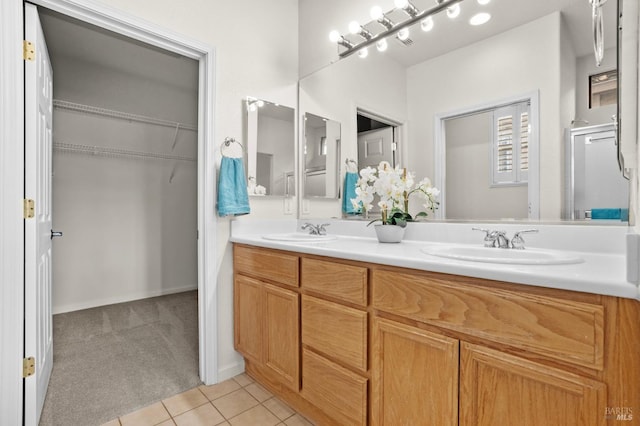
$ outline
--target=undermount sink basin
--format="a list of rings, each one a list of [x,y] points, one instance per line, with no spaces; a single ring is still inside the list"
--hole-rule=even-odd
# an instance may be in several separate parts
[[[301,233],[295,233],[285,233],[271,234],[263,235],[262,238],[268,240],[288,242],[323,242],[335,240],[338,238],[332,235],[316,235]]]
[[[581,257],[558,251],[542,249],[533,249],[529,248],[522,250],[510,249],[490,248],[481,246],[444,244],[431,246],[420,249],[424,253],[435,256],[459,260],[488,263],[512,264],[533,265],[553,265],[582,263],[584,261]]]

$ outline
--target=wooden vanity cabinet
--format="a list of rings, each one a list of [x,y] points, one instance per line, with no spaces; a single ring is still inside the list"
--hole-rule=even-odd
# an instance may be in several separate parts
[[[319,425],[439,425],[484,426],[524,424],[530,426],[615,425],[621,420],[637,420],[640,403],[640,303],[635,300],[515,284],[235,245],[235,348],[245,356],[248,373],[286,402]]]
[[[372,356],[371,425],[412,425],[429,424],[443,426],[454,426],[458,424],[458,375],[459,341],[451,338],[392,321],[377,318],[373,319]]]
[[[492,426],[498,424],[556,425],[569,426],[606,424],[604,411],[612,399],[608,399],[604,358],[605,349],[604,328],[605,307],[600,296],[585,297],[580,301],[550,297],[547,290],[513,291],[510,285],[490,287],[485,280],[466,279],[468,286],[461,286],[462,278],[436,274],[379,268],[372,272],[372,304],[379,316],[390,316],[398,320],[376,319],[374,323],[372,381],[372,409],[374,424],[409,424],[425,415],[438,420],[432,424],[458,424],[462,426]],[[438,385],[432,389],[426,389],[425,381]],[[423,327],[435,330],[428,333]]]
[[[235,349],[259,368],[265,370],[277,381],[295,391],[299,390],[300,376],[299,352],[300,348],[299,327],[299,293],[285,286],[297,287],[298,265],[298,257],[272,253],[245,247],[236,247],[234,251],[235,270],[234,279],[234,335]],[[254,269],[255,265],[266,265],[279,272],[271,277],[273,284],[262,279],[258,279],[250,276],[266,277],[264,268]],[[297,278],[291,280],[292,275]]]
[[[303,351],[302,356],[302,378],[301,395],[307,400],[320,409],[337,425],[366,425],[368,405],[368,314],[367,310],[368,280],[368,268],[341,262],[331,262],[319,259],[302,257],[301,262],[301,289],[302,293],[301,323]]]
[[[606,385],[602,382],[481,346],[462,342],[461,347],[460,392],[460,425],[493,426],[499,424],[513,425],[524,424],[535,426],[559,425],[568,426],[601,425],[605,424],[605,412],[607,397]]]

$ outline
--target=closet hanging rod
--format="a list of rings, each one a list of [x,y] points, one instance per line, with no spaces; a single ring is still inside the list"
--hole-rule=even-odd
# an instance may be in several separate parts
[[[54,142],[53,147],[56,150],[67,152],[73,152],[86,154],[121,158],[150,159],[174,160],[196,162],[196,158],[172,155],[137,151],[128,150],[116,148],[112,148],[84,145],[74,144],[58,142]]]
[[[197,126],[190,124],[184,124],[161,119],[124,112],[91,106],[67,101],[54,99],[52,104],[55,108],[92,114],[125,120],[129,121],[133,121],[150,124],[193,131],[198,131]]]

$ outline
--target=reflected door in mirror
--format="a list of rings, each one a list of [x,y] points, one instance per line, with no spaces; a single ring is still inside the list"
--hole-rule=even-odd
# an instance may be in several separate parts
[[[628,221],[629,193],[629,183],[620,173],[616,159],[615,128],[613,124],[603,125],[572,129],[570,133],[570,151],[568,169],[573,171],[573,176],[569,176],[567,214],[569,219],[603,219]]]

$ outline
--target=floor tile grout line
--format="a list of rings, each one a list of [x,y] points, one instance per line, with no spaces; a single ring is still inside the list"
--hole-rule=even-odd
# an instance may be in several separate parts
[[[247,376],[252,380],[244,385],[240,384],[235,378],[231,378],[239,387],[239,388],[219,396],[211,401],[200,387],[207,385],[201,385],[194,387],[205,397],[206,402],[191,408],[174,416],[171,413],[164,402],[167,399],[158,401],[169,415],[169,419],[163,421],[171,420],[174,426],[177,425],[176,418],[188,412],[209,404],[221,415],[224,420],[220,423],[229,422],[239,416],[259,406],[265,409],[279,421],[278,425],[285,425],[286,421],[300,414],[290,407],[283,401],[274,394],[265,389],[271,395],[262,402],[250,392],[246,390],[247,387],[256,384],[262,387],[259,383]],[[257,404],[236,414],[231,417],[225,417],[215,405],[214,402],[240,390],[245,390]],[[271,410],[264,404],[271,400],[275,400],[293,412],[282,420],[273,410]],[[120,416],[116,418],[120,426],[122,426],[121,418],[124,416]]]
[[[238,413],[232,417],[228,418],[221,413],[227,422],[234,418],[256,407],[257,405],[255,405],[243,411]],[[256,398],[247,391],[245,390],[258,404],[259,405],[262,405]],[[214,408],[216,408],[215,406],[214,404]],[[245,389],[243,388],[242,388],[243,390]]]

